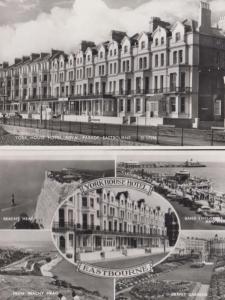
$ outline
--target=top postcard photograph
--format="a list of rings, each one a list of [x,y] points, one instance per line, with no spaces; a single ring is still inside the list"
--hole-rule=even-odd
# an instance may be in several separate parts
[[[18,145],[23,146],[41,145],[46,146],[62,145],[87,146],[146,146],[156,145],[169,146],[225,146],[224,103],[225,75],[225,4],[220,0],[203,1],[195,0],[116,0],[51,0],[47,1],[41,0],[0,0],[0,146]]]

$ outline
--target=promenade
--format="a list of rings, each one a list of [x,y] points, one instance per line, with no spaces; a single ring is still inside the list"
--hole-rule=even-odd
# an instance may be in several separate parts
[[[126,144],[140,143],[143,145],[179,146],[225,146],[225,128],[213,128],[210,130],[206,130],[182,128],[178,128],[171,126],[154,126],[110,124],[87,122],[75,122],[55,120],[47,120],[25,119],[9,118],[1,121],[2,126],[8,131],[15,130],[15,128],[20,128],[21,133],[25,128],[28,136],[29,132],[28,128],[33,129],[30,133],[31,137],[35,129],[40,129],[48,131],[48,135],[52,136],[54,132],[68,133],[79,137],[79,135],[90,137],[89,144],[100,144],[98,145],[111,144],[117,145]],[[60,142],[65,145],[74,144],[83,144],[88,145],[88,141],[77,138],[75,141],[65,140]],[[50,144],[61,143],[58,141],[49,140],[51,141],[42,141],[43,143],[50,142]],[[0,140],[0,144],[5,142]],[[29,144],[29,140],[25,142]],[[94,141],[90,138],[93,137]],[[10,125],[7,127],[4,125]]]

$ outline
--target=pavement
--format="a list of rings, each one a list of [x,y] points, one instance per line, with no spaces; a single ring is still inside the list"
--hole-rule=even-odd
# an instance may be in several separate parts
[[[113,260],[109,261],[105,261],[92,264],[92,265],[102,267],[106,267],[112,269],[120,269],[132,267],[141,265],[146,263],[153,262],[153,264],[155,264],[160,261],[167,256],[168,253],[161,253],[163,254],[158,254],[139,257],[122,259]]]

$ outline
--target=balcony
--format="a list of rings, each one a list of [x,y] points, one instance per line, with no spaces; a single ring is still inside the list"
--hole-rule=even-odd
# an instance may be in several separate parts
[[[166,236],[162,234],[152,233],[129,232],[120,230],[107,230],[103,229],[98,225],[87,225],[75,224],[72,222],[63,222],[65,223],[59,222],[54,222],[52,227],[52,231],[56,233],[64,233],[68,231],[73,231],[77,234],[90,234],[105,235],[105,234],[109,235],[129,237],[164,237]]]
[[[58,100],[58,98],[50,95],[45,95],[41,96],[38,95],[34,96],[24,96],[20,99],[23,101],[28,101],[32,102],[33,100],[33,102],[38,101],[43,101],[54,100]]]
[[[78,95],[74,95],[70,97],[70,100],[78,100],[76,99],[82,100],[95,99],[104,98],[102,99],[110,98],[114,98],[114,95],[110,93],[106,94],[108,93],[96,93],[91,94],[87,93],[88,94]]]

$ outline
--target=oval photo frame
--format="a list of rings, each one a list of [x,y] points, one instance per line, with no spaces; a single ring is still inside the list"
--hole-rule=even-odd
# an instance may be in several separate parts
[[[83,183],[64,201],[60,204],[55,213],[51,225],[53,242],[59,252],[64,258],[77,267],[80,271],[94,276],[105,277],[131,277],[152,271],[153,267],[165,260],[175,247],[178,240],[180,228],[180,221],[175,210],[167,200],[153,190],[153,186],[143,181],[131,178],[117,177],[105,177]]]

